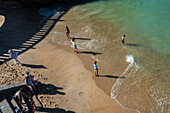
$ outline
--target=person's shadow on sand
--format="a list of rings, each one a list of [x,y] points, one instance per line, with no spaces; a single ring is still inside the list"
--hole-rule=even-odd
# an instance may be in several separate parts
[[[103,77],[112,78],[121,79],[125,79],[127,77],[122,77],[109,75],[100,75],[96,77]]]
[[[48,68],[43,65],[39,65],[27,64],[22,64],[22,66],[24,66],[32,68],[41,68],[46,69]]]
[[[143,46],[140,44],[129,44],[131,43],[127,44],[129,43],[125,44],[125,45],[130,46]]]
[[[90,40],[92,39],[86,38],[78,38],[70,37],[73,38],[76,40]]]
[[[43,104],[42,103],[39,99],[38,96],[39,94],[54,95],[58,94],[62,95],[66,95],[65,94],[64,92],[57,91],[60,90],[64,89],[61,87],[57,87],[51,84],[43,84],[39,82],[37,82],[38,84],[38,86],[36,86],[35,96],[37,100],[38,101],[40,106],[42,107],[40,108],[43,108]]]
[[[55,95],[57,94],[64,95],[66,94],[63,92],[58,91],[58,90],[62,90],[64,88],[60,87],[57,87],[51,84],[47,84],[37,83],[39,84],[37,92],[38,94],[42,94]]]
[[[89,51],[78,51],[79,54],[91,54],[95,56],[96,55],[101,54],[103,53]]]
[[[45,108],[37,107],[36,111],[41,112],[54,113],[76,113],[73,111],[67,111],[63,109],[59,108]]]

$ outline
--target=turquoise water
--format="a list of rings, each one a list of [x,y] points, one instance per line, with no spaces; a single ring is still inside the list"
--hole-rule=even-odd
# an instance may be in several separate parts
[[[97,57],[99,61],[103,63],[107,63],[109,70],[105,69],[111,74],[117,73],[122,76],[126,76],[126,80],[118,80],[113,86],[111,92],[112,98],[116,99],[120,104],[130,109],[135,109],[142,113],[168,113],[170,87],[170,59],[169,61],[170,55],[170,4],[170,0],[101,0],[79,6],[72,9],[73,13],[77,14],[76,18],[83,23],[87,23],[85,28],[91,29],[89,38],[97,40],[99,44],[95,44],[99,47],[94,49],[102,52],[102,57]],[[123,67],[120,63],[122,63],[122,59],[130,64],[126,67],[124,67],[124,71],[118,72],[117,70],[122,69],[120,68],[114,69],[117,64]],[[125,34],[126,35],[125,40],[126,45],[122,46],[121,43],[121,36]],[[126,53],[122,52],[125,50],[129,51]],[[115,56],[120,54],[120,58]],[[86,36],[84,33],[82,36]],[[82,24],[79,25],[83,27]],[[72,27],[76,25],[72,25]]]

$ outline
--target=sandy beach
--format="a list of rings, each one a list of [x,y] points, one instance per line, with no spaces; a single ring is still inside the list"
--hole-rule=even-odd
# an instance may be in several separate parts
[[[61,25],[61,29],[55,26],[45,38],[41,42],[37,44],[32,48],[25,52],[19,55],[19,60],[27,66],[21,66],[21,67],[13,65],[13,62],[11,61],[5,63],[0,66],[1,72],[1,76],[6,76],[5,73],[11,75],[10,81],[8,77],[6,84],[1,78],[1,86],[22,81],[24,78],[23,74],[26,74],[23,72],[30,71],[31,75],[35,75],[35,78],[42,82],[42,83],[50,85],[54,87],[53,89],[45,94],[37,95],[43,105],[43,109],[40,111],[37,110],[36,112],[55,112],[53,113],[60,112],[65,112],[88,113],[136,113],[136,111],[128,109],[123,107],[110,97],[110,89],[112,85],[116,78],[106,79],[107,78],[94,77],[93,70],[93,63],[94,61],[89,54],[75,54],[70,46],[66,46],[62,45],[54,44],[51,39],[51,35],[58,29],[63,30],[63,36],[64,34],[64,25],[65,25],[64,21],[59,21]],[[65,20],[70,19],[65,15],[60,20]],[[35,99],[37,107],[40,107],[39,102]],[[11,71],[14,67],[16,71],[14,72]],[[56,35],[57,38],[62,38],[58,35]],[[99,67],[102,64],[98,63]],[[98,87],[100,85],[102,89]],[[12,41],[18,41],[17,40]]]

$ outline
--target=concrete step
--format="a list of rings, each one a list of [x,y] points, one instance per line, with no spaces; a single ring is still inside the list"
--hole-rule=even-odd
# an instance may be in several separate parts
[[[6,99],[4,97],[4,100],[0,102],[0,111],[3,113],[14,113],[10,105]]]

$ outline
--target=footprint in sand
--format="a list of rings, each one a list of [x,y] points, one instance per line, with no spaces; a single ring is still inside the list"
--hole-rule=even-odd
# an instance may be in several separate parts
[[[85,93],[83,92],[81,92],[80,91],[79,96],[81,96]]]

